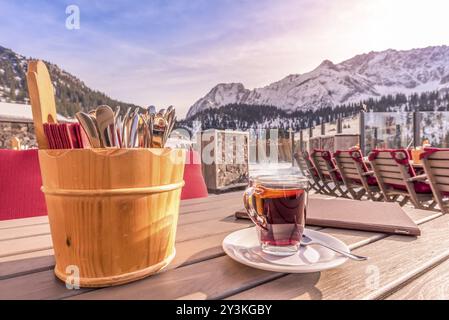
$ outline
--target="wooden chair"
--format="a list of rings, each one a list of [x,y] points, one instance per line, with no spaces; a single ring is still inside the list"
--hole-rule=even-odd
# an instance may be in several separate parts
[[[390,202],[398,201],[401,206],[405,205],[409,200],[417,209],[429,209],[433,210],[437,203],[433,200],[431,186],[425,182],[427,175],[416,175],[414,170],[410,163],[408,152],[402,148],[395,150],[373,150],[369,155],[369,159],[385,201]]]
[[[310,188],[314,190],[319,193],[326,193],[324,186],[318,175],[317,171],[313,164],[307,151],[302,152],[298,152],[294,153],[294,157],[302,174],[308,178],[310,183]]]
[[[436,201],[440,209],[444,213],[449,213],[449,149],[425,148],[423,153],[420,154],[424,170]]]
[[[348,197],[348,191],[345,186],[342,178],[336,166],[332,159],[331,152],[329,151],[315,149],[313,152],[311,157],[316,169],[319,176],[324,185],[324,189],[330,194],[335,196]]]
[[[382,195],[373,171],[369,171],[363,160],[363,156],[360,150],[353,149],[355,150],[337,150],[334,154],[335,163],[345,184],[348,191],[354,199],[359,200],[364,196],[373,201],[378,201],[382,199]]]

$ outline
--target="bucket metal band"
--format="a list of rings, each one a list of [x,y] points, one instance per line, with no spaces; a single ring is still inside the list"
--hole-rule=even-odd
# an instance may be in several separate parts
[[[166,192],[175,190],[183,187],[186,182],[182,181],[180,182],[171,184],[156,186],[147,187],[129,188],[107,189],[53,189],[47,188],[43,186],[41,188],[42,192],[47,195],[70,196],[108,196],[121,195],[119,196],[127,195],[154,194]]]

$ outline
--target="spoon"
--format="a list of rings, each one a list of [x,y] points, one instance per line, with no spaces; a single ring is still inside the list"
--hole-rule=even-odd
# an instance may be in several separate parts
[[[156,108],[153,106],[149,106],[147,109],[147,114],[148,112],[147,119],[147,124],[149,132],[149,136],[147,148],[151,148],[153,147],[153,140],[154,135],[153,133],[154,125],[154,121],[156,114]]]
[[[116,146],[121,147],[122,145],[121,138],[121,134],[122,130],[121,129],[121,125],[120,106],[117,106],[114,112],[114,118],[115,132],[116,142]]]
[[[139,114],[138,116],[139,118],[137,130],[137,143],[138,147],[142,148],[146,147],[148,136],[148,128],[146,120],[146,116],[143,114]]]
[[[76,117],[84,131],[87,137],[92,148],[101,148],[102,146],[100,137],[97,128],[97,126],[95,118],[88,114],[84,112],[77,112]]]
[[[307,246],[310,245],[314,244],[316,245],[320,245],[338,253],[344,256],[357,261],[363,261],[368,259],[367,257],[356,255],[333,247],[328,245],[328,244],[322,242],[315,239],[313,239],[308,236],[304,234],[303,233],[301,241],[301,245]]]
[[[174,126],[175,118],[175,110],[173,106],[169,106],[166,111],[164,115],[164,117],[167,121],[167,129],[165,133],[164,138],[163,144],[164,146],[169,137]]]
[[[137,111],[135,111],[130,119],[129,124],[129,136],[128,145],[126,145],[130,148],[133,148],[137,146],[136,144],[137,140],[138,131],[139,119],[140,119],[139,115]]]
[[[152,105],[148,107],[147,110],[149,114],[156,114],[156,107]]]
[[[100,132],[100,136],[102,140],[104,147],[115,147],[116,145],[115,125],[114,121],[115,119],[114,112],[109,106],[105,105],[100,105],[96,110],[96,114],[95,114],[97,122],[98,130]]]
[[[127,125],[129,117],[131,112],[131,109],[132,108],[128,107],[123,117],[121,125],[121,138],[122,146],[126,148],[128,141],[128,136]]]

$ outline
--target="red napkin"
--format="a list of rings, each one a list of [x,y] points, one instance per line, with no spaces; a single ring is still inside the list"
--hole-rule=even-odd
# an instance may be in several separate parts
[[[65,123],[60,124],[52,123],[44,123],[44,132],[48,140],[50,149],[66,149],[83,148],[85,144],[83,143],[83,139],[81,135],[81,129],[79,123],[73,123],[69,124]]]

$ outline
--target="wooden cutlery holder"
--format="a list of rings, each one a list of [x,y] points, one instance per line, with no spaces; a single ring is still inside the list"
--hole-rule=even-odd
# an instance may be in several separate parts
[[[183,177],[185,158],[185,150],[164,148],[165,149],[82,149],[60,150],[38,150],[43,183],[42,191],[45,195],[56,261],[55,274],[59,279],[68,282],[75,277],[74,284],[78,279],[81,287],[101,287],[121,284],[137,280],[157,272],[169,264],[175,254],[175,239],[180,201],[181,189],[184,184]]]

